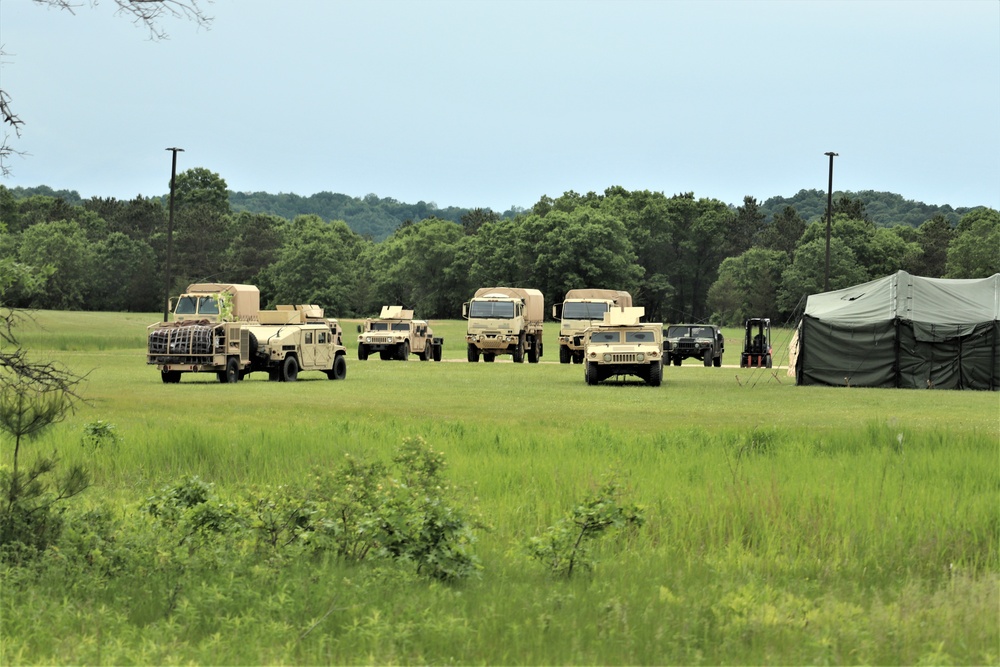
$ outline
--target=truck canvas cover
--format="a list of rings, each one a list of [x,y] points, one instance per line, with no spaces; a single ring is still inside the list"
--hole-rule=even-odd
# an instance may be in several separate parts
[[[900,271],[892,275],[848,288],[809,296],[798,333],[798,354],[795,366],[797,384],[807,385],[1000,390],[1000,273],[984,279],[935,279],[916,276]]]

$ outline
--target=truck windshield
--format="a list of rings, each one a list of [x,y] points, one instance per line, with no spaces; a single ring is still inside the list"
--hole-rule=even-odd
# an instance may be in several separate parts
[[[369,331],[388,331],[388,323],[382,322],[371,322]]]
[[[605,312],[609,311],[607,303],[591,302],[565,302],[563,308],[562,319],[567,320],[602,320]]]
[[[621,334],[617,330],[612,332],[594,332],[591,336],[591,343],[618,343],[621,339]]]
[[[648,331],[628,331],[626,334],[626,343],[634,343],[655,342],[655,336],[654,332]]]
[[[469,318],[491,318],[510,319],[514,317],[514,303],[509,301],[471,301]]]
[[[408,332],[410,327],[408,323],[394,323],[390,326],[392,331],[399,331]]]
[[[680,337],[687,337],[691,335],[691,327],[685,326],[670,326],[667,332],[667,336],[671,338]]]
[[[209,314],[214,315],[219,314],[218,305],[217,301],[215,297],[205,296],[200,297],[188,295],[183,295],[178,301],[174,311],[175,315]]]

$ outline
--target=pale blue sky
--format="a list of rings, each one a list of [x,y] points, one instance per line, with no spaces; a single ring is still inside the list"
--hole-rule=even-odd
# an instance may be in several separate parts
[[[25,125],[14,147],[31,155],[10,161],[14,174],[2,184],[75,189],[83,196],[154,196],[168,191],[171,146],[182,147],[177,169],[204,167],[220,174],[232,190],[309,194],[325,191],[467,207],[529,207],[543,195],[604,190],[611,185],[716,198],[732,204],[827,187],[828,151],[836,151],[834,189],[891,191],[924,203],[1000,208],[1000,3],[995,0],[851,2],[795,1],[451,1],[219,0],[204,7],[215,18],[209,31],[177,18],[162,23],[171,39],[152,43],[143,29],[114,14],[112,0],[79,7],[74,15],[38,6],[28,0],[0,0],[0,42],[5,52],[0,81]]]

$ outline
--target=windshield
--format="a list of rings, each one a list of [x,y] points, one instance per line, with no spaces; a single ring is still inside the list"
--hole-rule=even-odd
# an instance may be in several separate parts
[[[514,303],[510,301],[471,301],[469,318],[492,318],[509,319],[514,317]]]
[[[371,322],[369,331],[388,331],[388,323],[380,322]]]
[[[650,343],[655,342],[655,333],[651,331],[628,331],[626,334],[626,343]]]
[[[602,320],[604,313],[608,311],[608,304],[596,302],[589,303],[585,302],[565,302],[563,308],[562,319],[583,320]]]
[[[680,337],[687,337],[691,336],[691,327],[687,326],[670,326],[667,332],[667,336],[671,338]]]
[[[399,331],[408,332],[410,327],[408,323],[394,323],[390,326],[392,331]]]
[[[600,331],[591,334],[591,343],[618,343],[621,339],[621,333],[617,331],[607,332]]]
[[[196,296],[185,295],[179,299],[174,312],[177,315],[208,314],[215,315],[219,314],[218,305],[217,301],[215,297],[207,296],[196,297]]]

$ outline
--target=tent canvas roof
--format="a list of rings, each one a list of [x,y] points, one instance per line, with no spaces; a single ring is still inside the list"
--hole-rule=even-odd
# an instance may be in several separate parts
[[[870,323],[890,321],[897,318],[914,322],[948,324],[973,324],[1000,319],[1000,272],[988,278],[967,280],[924,278],[900,271],[892,275],[848,288],[808,296],[805,315],[821,320],[857,323]]]

